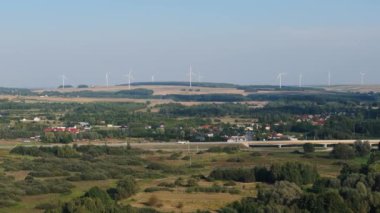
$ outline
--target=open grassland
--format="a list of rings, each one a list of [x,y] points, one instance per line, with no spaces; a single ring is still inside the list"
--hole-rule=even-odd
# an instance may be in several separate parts
[[[240,192],[235,194],[223,193],[188,192],[186,186],[161,187],[163,183],[174,184],[180,178],[187,180],[199,175],[208,176],[213,169],[220,168],[252,168],[256,166],[269,166],[276,163],[295,162],[303,162],[316,166],[322,177],[337,177],[341,168],[341,163],[360,164],[366,161],[367,157],[344,161],[331,159],[328,152],[322,149],[310,156],[306,156],[297,152],[300,148],[260,148],[242,149],[238,151],[229,153],[221,152],[211,152],[205,151],[213,145],[201,146],[178,144],[175,150],[170,151],[164,146],[158,145],[150,147],[139,144],[131,145],[140,149],[154,149],[158,151],[150,151],[141,155],[141,161],[144,165],[130,165],[118,163],[120,165],[145,175],[137,178],[140,190],[136,195],[119,201],[123,204],[129,204],[136,207],[151,207],[164,212],[193,212],[197,209],[206,209],[212,211],[219,209],[229,203],[248,196],[254,197],[257,193],[256,182],[248,183],[235,183],[234,188]],[[71,192],[62,194],[54,193],[38,195],[23,195],[17,205],[1,209],[0,212],[44,212],[35,208],[38,204],[65,202],[82,195],[89,189],[94,186],[106,189],[115,186],[117,179],[111,179],[102,180],[92,180],[70,181],[73,185]],[[33,161],[40,157],[23,156],[10,154],[8,149],[0,149],[1,172],[5,162],[13,161],[20,162],[24,160]],[[16,181],[22,181],[32,170],[15,169],[14,171],[7,171],[6,175],[13,176]],[[223,181],[208,181],[200,179],[196,185],[206,188],[216,184],[222,186],[227,183]],[[116,156],[97,157],[97,162],[101,163],[108,162],[113,162]],[[164,166],[165,170],[151,170],[146,167],[152,163],[158,163]],[[36,178],[44,181],[52,177],[41,178]],[[82,162],[78,158],[75,162]],[[147,190],[159,188],[158,190]]]

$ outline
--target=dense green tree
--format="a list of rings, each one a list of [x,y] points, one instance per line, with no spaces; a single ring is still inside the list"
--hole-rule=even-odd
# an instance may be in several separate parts
[[[301,188],[297,185],[293,183],[291,183],[287,181],[280,181],[275,183],[273,187],[259,189],[258,194],[258,199],[266,204],[273,203],[289,206],[296,200],[300,198],[303,192]]]
[[[270,170],[272,174],[274,180],[279,181],[283,180],[295,183],[300,185],[312,183],[319,177],[319,175],[317,171],[315,166],[313,166],[296,162],[288,162],[284,164],[273,164]]]
[[[122,179],[123,180],[118,181],[117,186],[114,188],[109,189],[108,192],[112,198],[116,199],[114,200],[119,200],[130,197],[131,196],[138,192],[139,188],[137,183],[134,178],[130,176],[127,176]]]
[[[371,146],[369,142],[368,141],[364,141],[364,142],[359,140],[354,142],[353,146],[355,150],[356,155],[360,156],[364,156],[368,155],[371,151]]]
[[[248,169],[239,168],[235,169],[218,169],[214,170],[210,173],[210,177],[219,180],[231,180],[241,182],[251,182],[255,181],[255,174],[253,170],[252,169]]]
[[[96,198],[100,199],[105,206],[112,206],[112,205],[114,202],[107,192],[103,190],[98,187],[93,187],[87,191],[84,195],[83,197]]]
[[[311,143],[306,143],[303,145],[304,153],[311,153],[315,151],[315,148],[313,144]]]
[[[335,145],[331,153],[332,157],[339,159],[351,159],[355,157],[355,152],[353,148],[346,144],[339,144]]]

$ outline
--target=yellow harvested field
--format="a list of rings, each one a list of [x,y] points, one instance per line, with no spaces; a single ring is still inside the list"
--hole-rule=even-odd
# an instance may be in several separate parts
[[[164,86],[148,85],[142,86],[131,86],[131,89],[148,89],[154,91],[154,95],[158,95],[179,94],[187,95],[196,94],[240,94],[244,95],[246,91],[233,88],[223,88],[201,87],[192,87],[192,91],[189,91],[189,86],[168,86],[162,85]],[[51,91],[66,92],[89,91],[110,91],[108,92],[114,91],[127,90],[130,88],[127,86],[120,86],[104,87],[100,87],[96,87],[86,88],[73,88],[59,89],[35,90],[35,92]]]

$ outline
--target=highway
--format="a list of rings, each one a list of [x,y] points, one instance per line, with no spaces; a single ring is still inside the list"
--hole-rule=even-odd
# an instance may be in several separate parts
[[[246,147],[259,147],[263,148],[268,147],[276,147],[280,148],[289,147],[302,147],[306,143],[311,143],[317,146],[323,147],[327,148],[339,143],[344,144],[352,144],[357,140],[299,140],[295,141],[259,141],[237,142],[192,142],[188,144],[180,144],[176,142],[158,142],[136,143],[131,143],[132,147],[144,149],[149,150],[182,150],[186,148],[204,150],[214,146],[235,145],[242,145]],[[14,143],[6,144],[2,143],[0,146],[0,149],[11,149],[15,147],[20,145],[31,146],[41,146],[48,147],[69,145],[70,146],[77,144],[78,146],[89,145],[93,145],[100,146],[105,145],[112,147],[120,147],[127,146],[127,144],[124,140],[119,142],[108,143],[102,142],[92,142],[64,144],[54,144],[32,143]],[[372,145],[378,146],[380,139],[376,140],[370,139],[372,140],[361,140],[364,141],[368,141]]]
[[[353,144],[353,143],[358,140],[298,140],[294,141],[268,141],[264,142],[260,141],[244,142],[242,142],[242,144],[248,147],[277,147],[281,148],[284,147],[301,146],[306,143],[310,143],[315,145],[318,146],[322,146],[326,148],[337,144]],[[368,141],[371,145],[376,145],[380,142],[380,138],[379,140],[375,140],[371,139],[372,140],[361,140],[364,141]]]

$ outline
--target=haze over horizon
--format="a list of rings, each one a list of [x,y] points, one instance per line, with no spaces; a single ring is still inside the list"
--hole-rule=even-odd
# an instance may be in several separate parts
[[[110,84],[126,83],[125,74],[132,69],[134,73],[135,81],[150,81],[152,74],[157,81],[187,81],[186,73],[191,63],[195,73],[201,72],[203,81],[248,84],[277,84],[276,77],[280,72],[288,73],[284,78],[284,85],[298,85],[298,74],[303,73],[303,85],[316,85],[327,84],[327,73],[332,72],[332,84],[360,84],[360,72],[366,73],[365,84],[380,84],[380,12],[380,1],[356,1],[352,0],[338,1],[319,0],[307,1],[300,0],[276,1],[236,0],[238,1],[216,0],[201,1],[141,0],[137,1],[125,0],[106,1],[94,0],[72,1],[58,1],[39,0],[35,1],[15,0],[2,2],[0,6],[0,87],[55,87],[61,83],[60,75],[67,75],[66,83],[74,85],[82,84],[97,85],[105,84],[105,73],[110,72]]]

